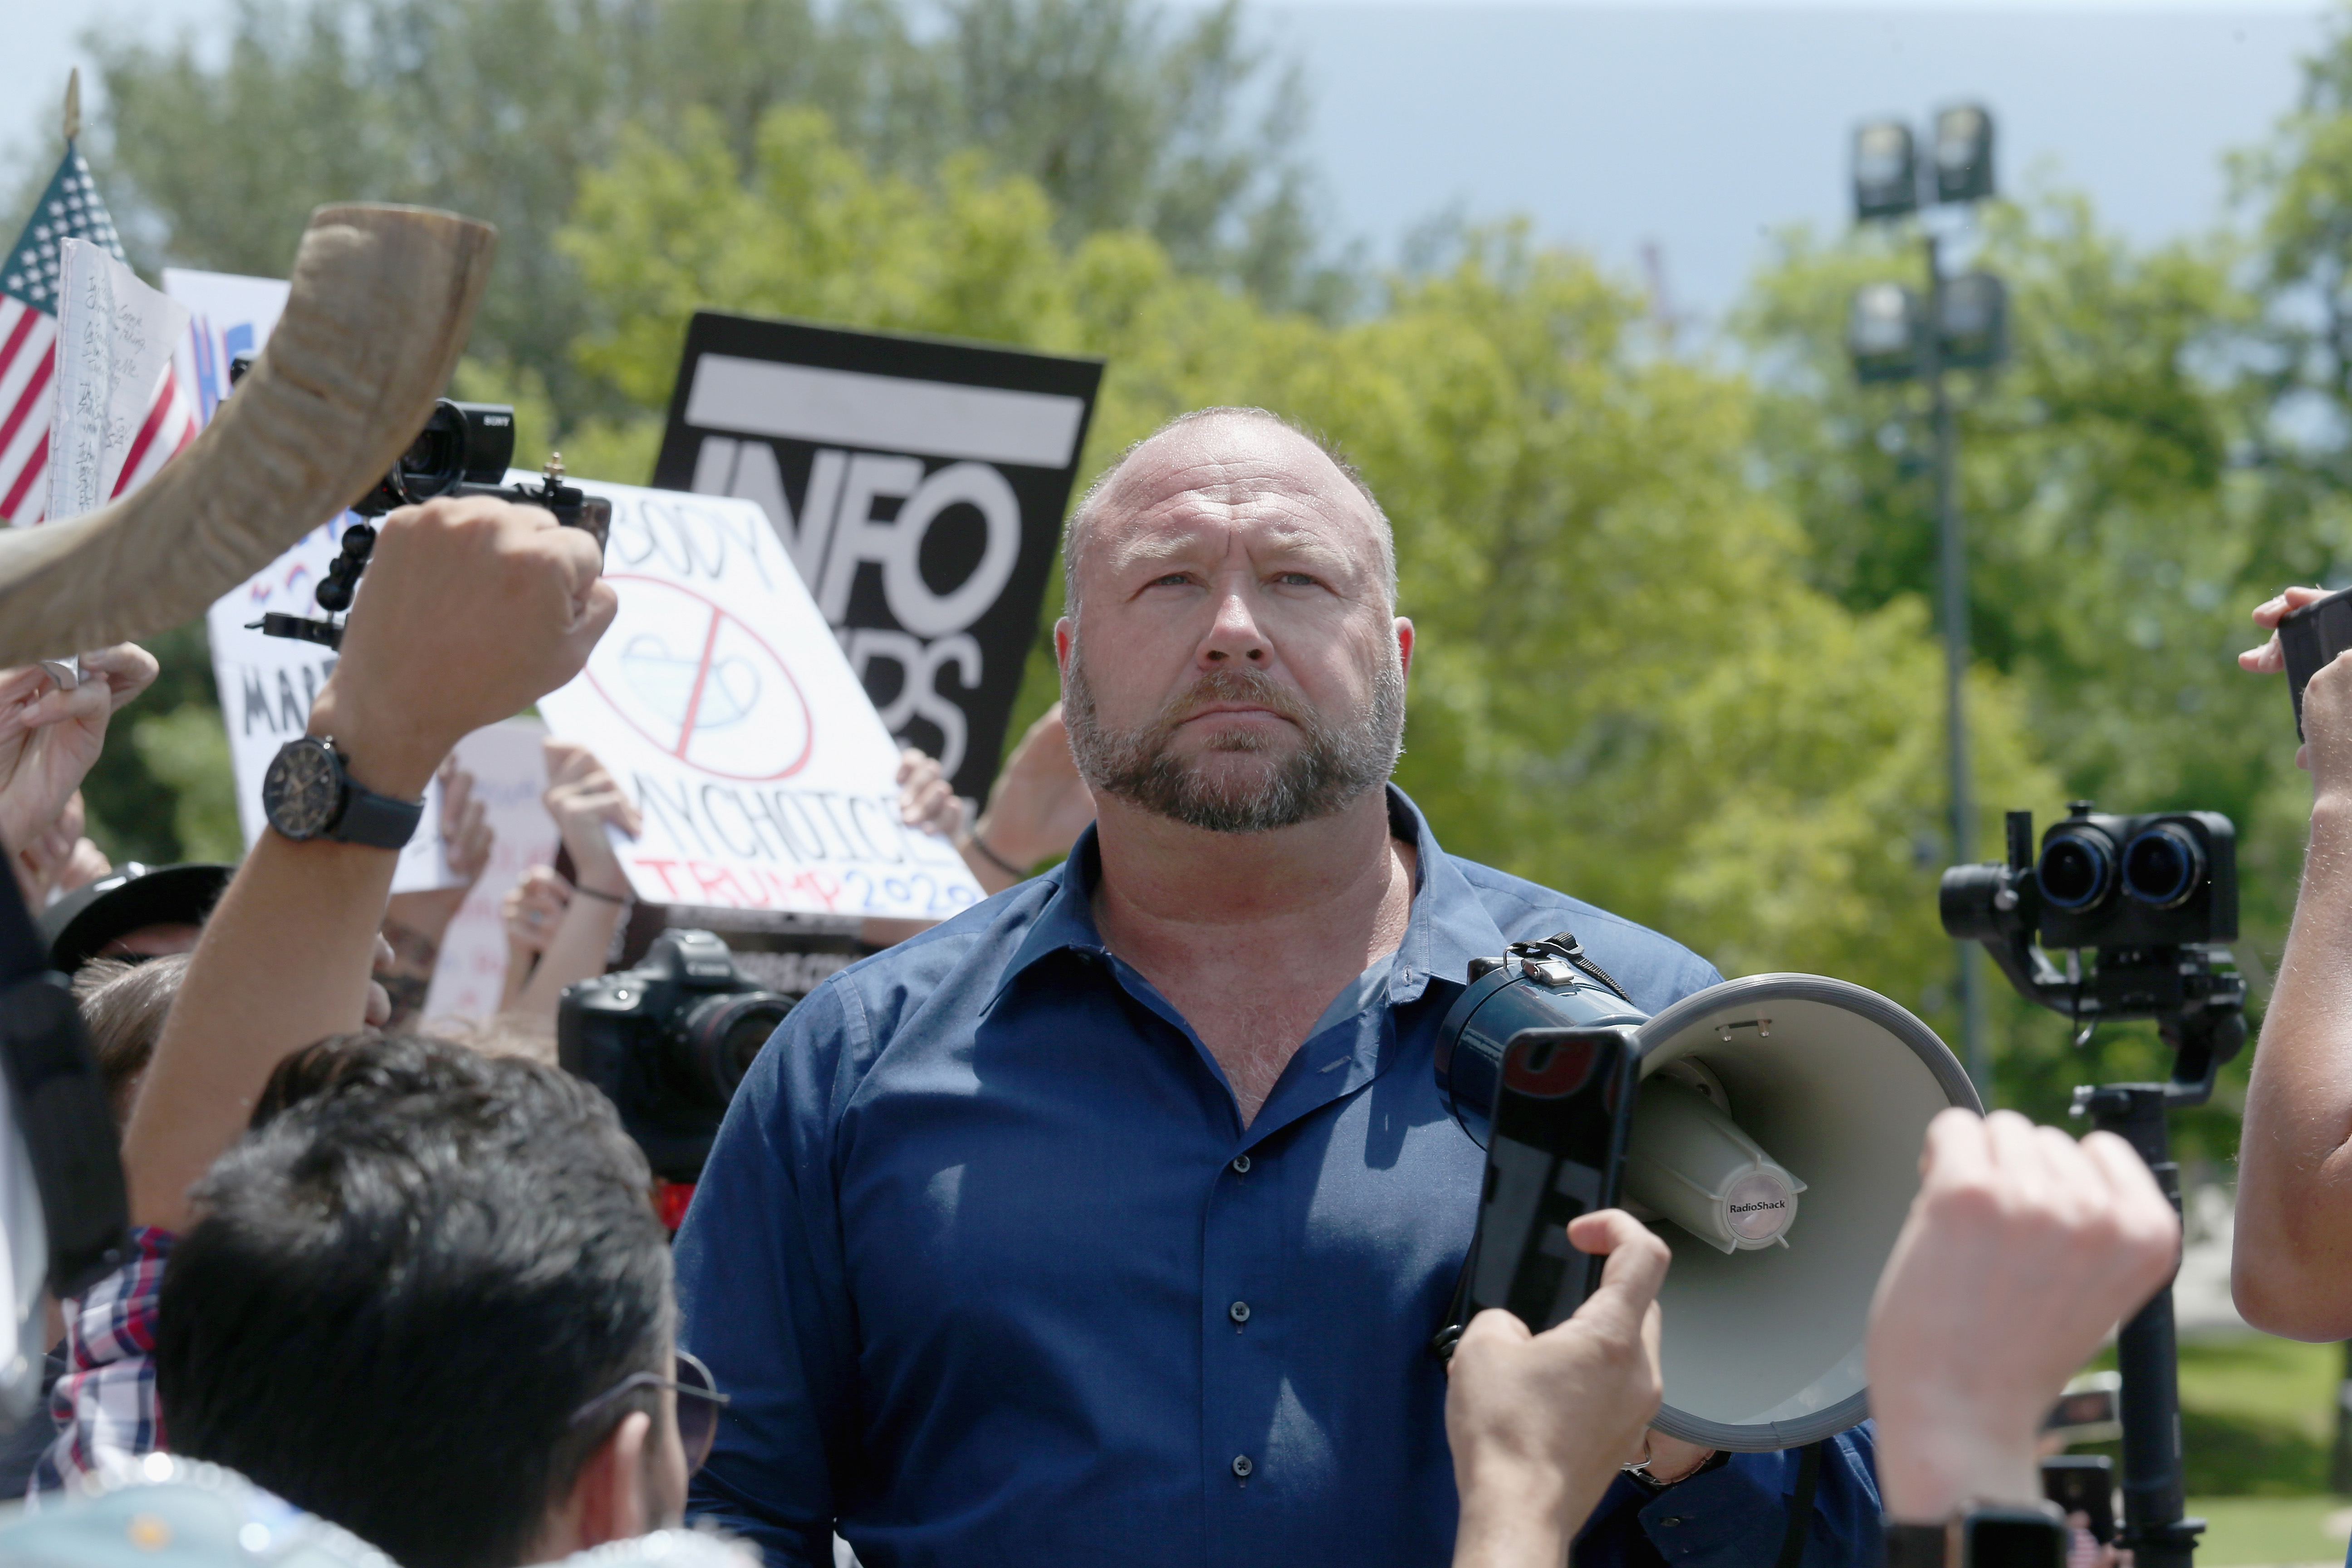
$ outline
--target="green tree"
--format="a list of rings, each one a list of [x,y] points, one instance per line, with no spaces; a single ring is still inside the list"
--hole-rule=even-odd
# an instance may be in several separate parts
[[[2238,822],[2246,957],[2274,964],[2294,888],[2305,807],[2283,693],[2242,675],[2230,656],[2252,641],[2246,610],[2276,589],[2284,563],[2342,538],[2347,512],[2289,494],[2262,454],[2267,398],[2242,367],[2263,303],[2234,280],[2239,253],[2223,237],[2138,250],[2099,228],[2086,197],[2048,188],[1985,213],[1977,262],[2008,282],[2012,359],[1998,374],[1959,384],[1960,498],[1968,530],[1973,652],[2022,692],[2034,750],[2057,770],[2067,793],[2119,811],[2205,806]],[[1754,285],[1739,324],[1763,374],[1757,445],[1772,487],[1807,527],[1813,580],[1855,610],[1934,602],[1937,560],[1923,393],[1915,387],[1857,387],[1843,359],[1843,318],[1855,287],[1882,278],[1918,282],[1919,257],[1881,231],[1823,239],[1794,229]],[[2107,1049],[2078,1061],[2057,1048],[2064,1026],[2048,1016],[2004,1009],[2016,1051],[2005,1069],[2052,1109],[2064,1080],[2142,1075],[2163,1065],[2145,1029],[2104,1031]],[[1979,844],[1999,845],[1997,808],[2032,806],[2046,826],[2050,805],[1983,792]],[[2208,1119],[2218,1149],[2233,1140],[2227,1114]]]
[[[1211,404],[1259,404],[1328,433],[1363,467],[1397,523],[1405,609],[1423,628],[1402,777],[1453,847],[1660,925],[1735,972],[1795,967],[1847,975],[1913,1003],[1927,1002],[1949,959],[1934,914],[1934,870],[1913,847],[1936,822],[1940,791],[1940,666],[1916,602],[1854,611],[1807,580],[1808,541],[1789,510],[1746,479],[1757,401],[1741,379],[1658,355],[1642,335],[1639,302],[1575,256],[1536,249],[1520,227],[1470,235],[1458,263],[1439,276],[1391,280],[1380,310],[1347,325],[1272,310],[1185,273],[1149,235],[1099,232],[1065,243],[1042,189],[967,160],[925,182],[872,171],[818,115],[772,113],[741,166],[715,122],[670,142],[636,136],[610,168],[587,177],[566,246],[578,259],[594,311],[580,364],[646,404],[666,395],[684,318],[697,307],[807,315],[858,326],[957,333],[1108,357],[1103,397],[1084,461],[1091,470],[1173,412]],[[1973,684],[1985,797],[2051,802],[2057,786],[2032,761],[2017,688],[1990,668]],[[1024,709],[1041,709],[1054,688],[1041,635]]]
[[[1318,272],[1293,147],[1297,83],[1271,80],[1239,20],[1238,1],[1178,16],[1141,0],[952,0],[940,26],[924,26],[898,0],[240,0],[223,59],[188,37],[164,44],[128,35],[91,35],[106,85],[106,108],[89,141],[104,185],[146,261],[282,277],[309,210],[320,202],[369,197],[447,206],[499,224],[501,251],[472,345],[476,357],[536,373],[567,425],[609,412],[566,355],[583,299],[574,266],[551,241],[569,214],[582,173],[607,163],[625,123],[666,136],[691,113],[743,158],[769,110],[791,103],[820,108],[876,165],[925,180],[958,148],[1034,178],[1054,202],[1063,239],[1098,228],[1141,227],[1198,271],[1286,296],[1331,291],[1332,275]],[[1255,94],[1273,107],[1252,118]]]

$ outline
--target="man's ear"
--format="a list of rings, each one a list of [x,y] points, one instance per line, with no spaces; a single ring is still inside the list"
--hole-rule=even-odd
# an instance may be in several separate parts
[[[625,1415],[591,1453],[576,1475],[569,1494],[556,1502],[548,1522],[547,1537],[564,1537],[563,1555],[646,1534],[656,1527],[647,1489],[647,1447],[651,1441],[652,1417],[637,1410]]]
[[[1397,616],[1394,619],[1394,630],[1400,652],[1401,665],[1404,673],[1409,676],[1415,642],[1415,630],[1411,619]]]
[[[1065,616],[1058,618],[1054,628],[1054,643],[1057,669],[1066,678],[1071,649],[1074,644],[1075,631],[1074,624],[1070,617]]]

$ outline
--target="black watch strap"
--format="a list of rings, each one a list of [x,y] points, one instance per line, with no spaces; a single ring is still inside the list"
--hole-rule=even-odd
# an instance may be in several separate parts
[[[346,771],[344,807],[338,820],[323,836],[340,842],[393,850],[404,848],[421,821],[424,802],[400,799],[369,791],[350,779]]]
[[[1947,1568],[1948,1525],[1943,1522],[1930,1524],[1889,1521],[1883,1524],[1885,1568]]]

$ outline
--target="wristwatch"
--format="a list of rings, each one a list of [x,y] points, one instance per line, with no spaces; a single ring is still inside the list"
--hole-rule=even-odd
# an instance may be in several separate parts
[[[371,792],[351,780],[344,757],[335,750],[331,738],[300,736],[283,744],[265,774],[262,791],[266,819],[282,836],[300,842],[319,838],[397,851],[410,840],[421,818],[424,802],[400,799]]]
[[[2064,1568],[2071,1542],[2067,1522],[2052,1505],[1970,1502],[1962,1504],[1947,1521],[1930,1524],[1886,1521],[1884,1525],[1885,1568]]]

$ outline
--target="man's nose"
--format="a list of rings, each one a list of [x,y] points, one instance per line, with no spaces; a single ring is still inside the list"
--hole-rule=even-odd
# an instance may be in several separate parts
[[[1271,660],[1270,647],[1243,593],[1229,589],[1217,599],[1214,621],[1202,643],[1199,657],[1203,666],[1215,667],[1236,662],[1254,668],[1263,668]]]

